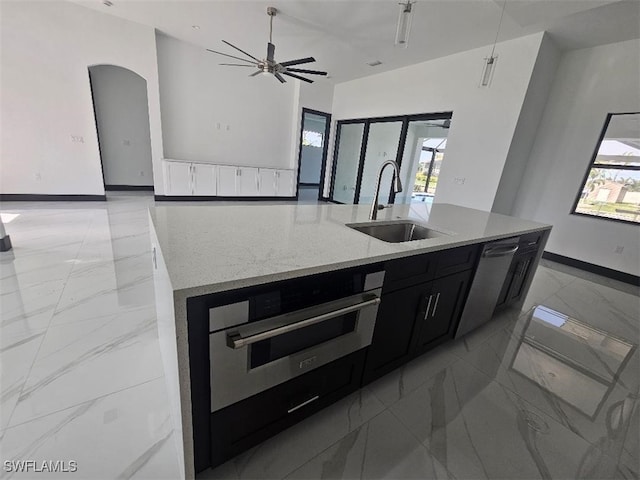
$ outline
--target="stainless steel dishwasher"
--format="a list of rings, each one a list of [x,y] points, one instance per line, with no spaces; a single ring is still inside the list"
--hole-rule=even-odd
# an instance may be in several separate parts
[[[518,248],[519,236],[486,244],[483,248],[481,256],[455,336],[456,339],[477,328],[491,319],[497,303],[498,298],[512,262],[513,257]]]

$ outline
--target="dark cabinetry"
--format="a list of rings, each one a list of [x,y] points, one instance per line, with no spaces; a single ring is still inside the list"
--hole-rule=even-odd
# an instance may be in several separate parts
[[[462,309],[470,281],[471,271],[463,271],[431,282],[428,294],[424,294],[422,302],[423,306],[420,310],[416,319],[414,353],[420,354],[447,339],[452,338]]]
[[[211,414],[210,418],[211,444],[211,465],[217,465],[263,441],[304,418],[356,390],[360,387],[365,354],[365,350],[361,350],[310,372]]]
[[[384,266],[387,273],[383,290],[382,302],[378,314],[373,339],[368,352],[363,381],[367,383],[389,372],[445,340],[452,338],[465,300],[472,271],[477,258],[478,246],[469,246],[438,253],[417,256],[389,262]]]
[[[528,291],[526,287],[531,276],[535,270],[536,262],[541,243],[543,240],[544,232],[535,232],[520,237],[518,250],[514,256],[498,300],[496,308],[503,308],[516,303],[524,299],[524,294]]]

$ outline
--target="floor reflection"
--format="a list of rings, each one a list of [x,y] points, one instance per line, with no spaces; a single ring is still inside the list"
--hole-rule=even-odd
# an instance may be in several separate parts
[[[522,335],[510,368],[514,370],[591,418],[597,416],[637,346],[553,309],[542,305],[534,308]]]

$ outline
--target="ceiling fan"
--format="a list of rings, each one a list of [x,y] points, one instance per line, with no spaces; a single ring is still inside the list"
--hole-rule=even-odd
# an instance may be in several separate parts
[[[279,63],[275,61],[275,46],[272,42],[272,35],[273,19],[277,13],[277,9],[273,7],[267,7],[267,13],[270,18],[270,24],[269,41],[267,44],[267,54],[266,59],[261,60],[246,52],[227,41],[221,40],[226,44],[250,58],[251,60],[208,49],[207,50],[211,52],[238,60],[247,64],[227,63],[222,63],[219,65],[243,67],[257,68],[257,71],[248,76],[255,76],[261,73],[273,74],[282,84],[286,82],[284,75],[310,83],[314,81],[297,74],[301,74],[321,75],[326,76],[328,72],[296,68],[290,68],[294,66],[315,62],[314,57],[309,57],[281,62]]]

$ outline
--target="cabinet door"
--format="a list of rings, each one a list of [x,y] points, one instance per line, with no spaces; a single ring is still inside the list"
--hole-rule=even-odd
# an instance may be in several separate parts
[[[411,352],[412,340],[415,321],[420,309],[425,293],[430,291],[430,284],[422,284],[383,295],[377,316],[373,339],[368,351],[363,382],[367,383],[385,374],[403,364],[407,361]]]
[[[176,162],[165,162],[165,170],[167,178],[167,195],[192,195],[192,163]]]
[[[238,167],[230,166],[218,166],[217,193],[218,196],[228,196],[230,197],[238,195],[237,190]]]
[[[415,329],[415,354],[418,355],[445,340],[453,337],[468,290],[471,271],[466,271],[438,279],[432,282],[430,291],[422,297],[422,305]]]
[[[259,177],[259,190],[260,196],[276,196],[276,176],[277,170],[273,169],[266,169],[260,168],[258,173]]]
[[[214,196],[217,192],[216,171],[217,169],[215,165],[199,164],[193,164],[193,191],[194,195],[210,196]]]
[[[531,252],[524,255],[518,255],[514,257],[513,270],[513,278],[507,295],[506,302],[508,305],[521,299],[524,293],[524,286],[528,277],[532,270],[532,265],[538,252]]]
[[[276,170],[276,196],[285,196],[290,197],[295,195],[294,190],[294,171],[290,170]]]
[[[259,196],[258,173],[258,169],[250,167],[238,167],[239,172],[237,182],[237,195],[244,196]]]

